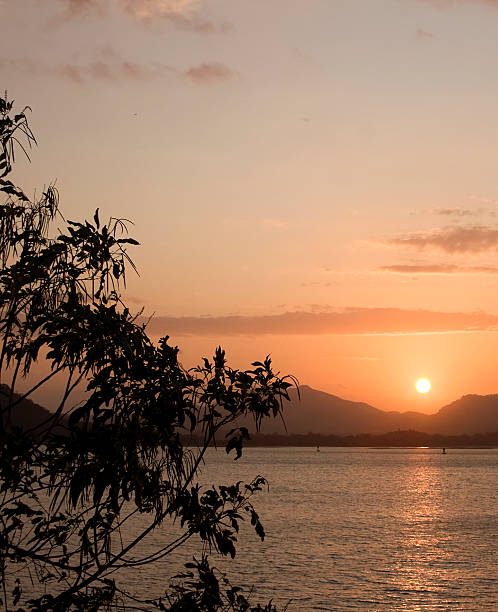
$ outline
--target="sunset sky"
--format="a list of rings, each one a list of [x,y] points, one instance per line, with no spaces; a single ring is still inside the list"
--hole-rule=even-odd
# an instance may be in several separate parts
[[[296,375],[300,383],[384,409],[433,411],[466,393],[498,393],[498,0],[0,0],[0,87],[16,100],[16,108],[31,105],[30,123],[39,143],[30,164],[19,156],[13,179],[32,194],[55,179],[67,219],[89,218],[98,206],[102,217],[120,216],[135,222],[131,234],[142,244],[131,252],[141,276],[129,275],[126,296],[132,308],[154,314],[150,334],[171,336],[186,367],[194,365],[221,343],[234,367],[244,367],[270,353],[278,370]],[[413,384],[421,376],[432,380],[432,391],[418,395]]]

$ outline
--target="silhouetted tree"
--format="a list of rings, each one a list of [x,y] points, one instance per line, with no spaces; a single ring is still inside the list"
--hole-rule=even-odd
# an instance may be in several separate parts
[[[115,570],[156,562],[194,537],[200,538],[204,552],[214,551],[234,557],[239,523],[247,517],[262,540],[265,532],[250,498],[267,484],[260,475],[251,482],[200,488],[196,479],[207,447],[224,431],[226,450],[240,456],[247,429],[237,426],[238,418],[252,416],[258,429],[262,418],[279,415],[293,380],[274,375],[269,357],[245,372],[229,368],[222,348],[201,366],[186,371],[178,361],[178,349],[169,345],[167,336],[155,344],[149,338],[141,318],[130,313],[119,293],[128,266],[134,267],[125,248],[139,243],[127,236],[127,220],[113,219],[103,225],[96,210],[92,222],[65,221],[60,212],[58,193],[52,184],[34,201],[9,179],[17,147],[27,150],[35,141],[26,118],[27,108],[13,116],[13,104],[0,98],[0,188],[5,200],[0,206],[0,372],[2,417],[0,421],[0,572],[4,610],[89,610],[107,609],[115,601],[130,602],[117,580]],[[243,593],[209,565],[206,554],[188,564],[185,575],[165,578],[164,590],[143,603],[133,602],[134,608],[184,611],[233,610],[275,610],[271,603],[264,607],[250,605]],[[54,378],[63,379],[62,391],[48,418],[24,430],[12,423],[12,414],[38,389]],[[135,548],[148,534],[169,519],[181,529],[169,544],[139,558]],[[140,515],[141,528],[132,541],[121,540],[123,529],[135,515]],[[198,447],[184,447],[180,436],[193,431],[203,439]],[[23,569],[41,592],[19,580]],[[44,373],[35,378],[35,361],[48,365]],[[85,388],[84,400],[73,400],[76,388]]]

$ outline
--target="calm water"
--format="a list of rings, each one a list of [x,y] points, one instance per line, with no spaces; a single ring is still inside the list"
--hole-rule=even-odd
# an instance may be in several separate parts
[[[262,602],[271,598],[280,604],[291,601],[288,611],[324,610],[333,611],[351,610],[416,611],[454,610],[469,611],[498,610],[498,520],[497,516],[498,450],[449,450],[446,456],[436,449],[350,449],[322,448],[321,452],[308,448],[245,449],[243,459],[232,462],[223,451],[211,451],[201,479],[206,484],[248,480],[261,473],[270,481],[270,491],[261,495],[254,501],[268,535],[263,544],[247,529],[242,534],[235,562],[215,559],[217,567],[228,569],[234,583],[254,585],[257,595],[254,600]],[[176,559],[169,559],[126,577],[130,588],[147,595],[160,588],[175,562],[185,559],[184,553]],[[156,532],[153,538],[158,545],[164,536]]]
[[[355,449],[266,448],[246,449],[241,460],[234,462],[224,452],[211,449],[200,480],[206,484],[229,484],[238,480],[249,481],[260,473],[270,481],[270,492],[258,494],[254,501],[268,535],[262,544],[249,526],[241,531],[237,555],[234,561],[212,556],[213,565],[228,571],[233,583],[255,588],[253,603],[272,600],[282,606],[290,601],[288,612],[319,610],[336,611],[473,611],[498,610],[498,517],[497,502],[498,480],[498,450],[449,450],[445,456],[435,449]],[[199,556],[201,548],[197,543],[150,566],[124,570],[118,583],[142,598],[160,596],[169,579],[192,554]],[[166,526],[155,532],[133,555],[137,558],[165,545],[172,538]],[[125,542],[133,538],[132,526],[123,535]]]

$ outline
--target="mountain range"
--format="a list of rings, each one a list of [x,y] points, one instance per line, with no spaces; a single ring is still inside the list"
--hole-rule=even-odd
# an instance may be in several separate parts
[[[286,403],[284,407],[285,426],[281,419],[264,420],[261,431],[266,434],[301,434],[316,433],[326,435],[382,434],[399,430],[411,430],[433,434],[453,435],[498,432],[498,394],[486,395],[465,395],[459,399],[441,408],[437,413],[429,415],[413,411],[403,412],[381,410],[366,403],[350,401],[303,385],[290,391],[291,401]],[[25,398],[12,410],[12,423],[28,429],[45,420],[51,414],[44,408]],[[0,406],[6,404],[9,393],[8,387],[0,385]],[[255,428],[245,423],[251,431]]]
[[[399,430],[413,430],[427,433],[448,435],[485,433],[498,431],[498,394],[486,395],[465,395],[459,399],[441,408],[437,413],[429,415],[413,411],[403,412],[381,410],[366,403],[350,401],[303,385],[299,387],[299,394],[294,388],[290,393],[292,401],[284,406],[285,427],[281,420],[266,421],[262,428],[262,433],[296,434],[319,433],[323,434],[352,435],[364,433],[379,434]]]

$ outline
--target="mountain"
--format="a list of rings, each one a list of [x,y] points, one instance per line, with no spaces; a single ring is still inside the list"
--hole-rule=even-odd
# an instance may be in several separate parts
[[[366,433],[379,434],[399,430],[414,430],[434,434],[471,434],[498,431],[498,395],[467,395],[442,408],[435,414],[429,415],[413,411],[408,412],[384,411],[365,403],[346,400],[337,396],[313,389],[304,385],[299,387],[300,401],[296,390],[291,390],[291,402],[285,406],[284,413],[286,429],[281,421],[276,420],[265,422],[262,428],[262,433],[297,434],[317,433],[343,435]]]
[[[484,396],[472,394],[473,395],[466,395],[439,410],[436,414],[432,416],[433,422],[433,430],[450,434],[469,433],[482,433],[498,431],[498,394],[493,394]]]
[[[49,418],[51,413],[48,410],[28,399],[23,399],[13,407],[11,413],[11,423],[24,429],[29,429],[43,422]],[[0,385],[0,407],[3,409],[8,403],[10,395],[10,388],[6,385]],[[15,393],[13,395],[13,403],[21,397],[21,396]],[[4,415],[4,423],[7,421]]]
[[[328,435],[384,434],[388,432],[412,430],[432,434],[454,435],[498,432],[498,394],[488,395],[466,395],[442,408],[435,414],[429,415],[413,411],[406,412],[384,411],[362,402],[354,402],[303,385],[299,387],[300,400],[296,389],[291,390],[291,401],[284,406],[285,427],[280,419],[264,420],[261,431],[265,434],[305,434],[312,433]],[[28,399],[24,399],[12,409],[12,423],[26,430],[46,420],[50,415],[49,411]],[[9,388],[5,385],[0,386],[0,406],[5,407],[9,394]],[[255,429],[249,421],[244,423],[251,430]],[[15,400],[20,397],[14,393]]]

